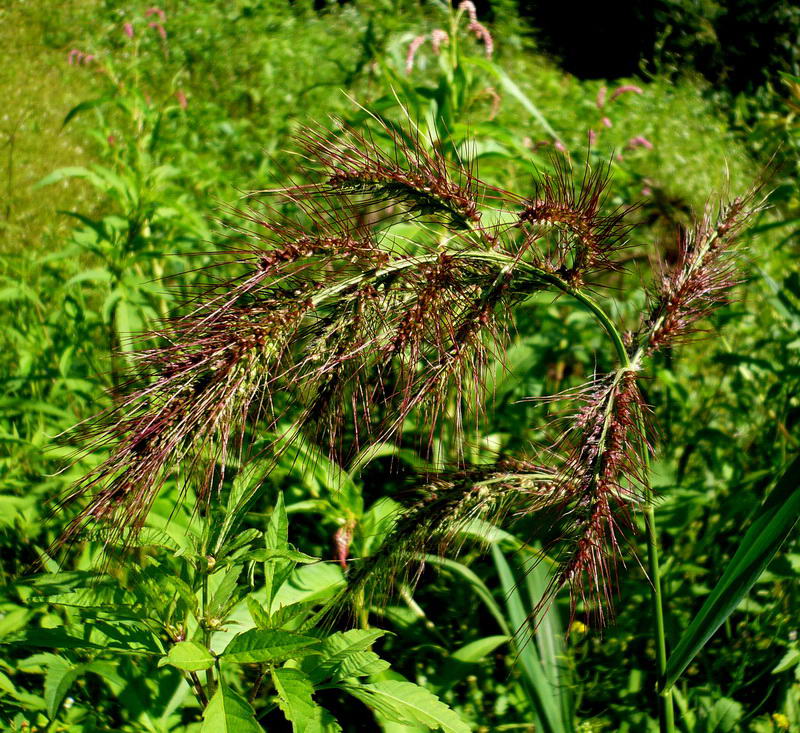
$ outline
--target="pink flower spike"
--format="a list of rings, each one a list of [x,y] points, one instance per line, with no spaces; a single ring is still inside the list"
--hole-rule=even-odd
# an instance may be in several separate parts
[[[148,23],[148,27],[156,29],[160,36],[161,36],[162,40],[166,40],[167,36],[166,29],[159,23],[153,22]]]
[[[588,139],[589,144],[590,146],[594,144],[597,138],[597,133],[594,129],[589,129],[587,133]]]
[[[444,30],[436,28],[438,29],[433,30],[431,34],[431,40],[434,54],[439,55],[441,46],[449,43],[449,36]]]
[[[612,126],[612,121],[607,117],[603,117],[602,120],[602,124],[607,128],[611,128]]]
[[[82,60],[83,65],[87,65],[92,62],[97,58],[94,54],[88,54],[90,55],[85,55]]]
[[[628,141],[627,148],[629,149],[633,149],[637,147],[643,147],[649,150],[654,148],[653,144],[645,137],[643,136],[637,136],[632,138]]]
[[[643,94],[643,90],[639,87],[635,85],[622,85],[614,90],[611,96],[610,100],[613,101],[623,94],[628,93]]]
[[[567,150],[566,146],[559,140],[554,141],[554,148],[560,152],[565,153]]]
[[[596,101],[596,105],[598,109],[602,109],[605,104],[606,99],[607,89],[604,85],[599,89]]]
[[[649,187],[643,187],[641,191],[641,195],[644,196],[650,196],[652,193],[652,189]]]
[[[487,28],[482,24],[477,21],[473,21],[468,25],[468,30],[473,31],[477,39],[483,42],[485,49],[485,53],[487,57],[491,57],[493,53],[493,46],[494,48],[493,38]]]
[[[107,137],[107,142],[111,147],[115,146],[116,143],[116,139],[114,135],[110,134]]]
[[[182,89],[178,89],[175,94],[177,100],[181,109],[185,110],[188,106],[188,103],[186,95]]]
[[[157,15],[162,23],[166,22],[166,14],[161,8],[153,6],[146,10],[145,17],[149,17],[153,15]]]
[[[75,64],[80,63],[80,61],[83,57],[83,53],[77,49],[71,49],[68,54],[68,64],[71,65]]]
[[[134,31],[133,24],[129,22],[126,22],[123,27],[125,35],[129,38],[134,38]]]
[[[477,22],[477,13],[476,8],[474,4],[471,0],[463,0],[459,3],[458,10],[467,13],[471,23]]]
[[[421,35],[414,38],[408,46],[405,69],[406,74],[409,75],[413,71],[415,55],[418,50],[423,44],[427,38],[425,35]]]

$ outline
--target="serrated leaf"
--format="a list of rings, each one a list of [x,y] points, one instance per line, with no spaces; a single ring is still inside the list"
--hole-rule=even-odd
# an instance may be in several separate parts
[[[271,674],[278,697],[278,704],[286,717],[292,724],[294,733],[333,733],[342,730],[330,713],[319,705],[313,699],[314,687],[310,678],[298,669],[287,668],[273,669]]]
[[[222,655],[225,660],[241,663],[277,663],[311,654],[319,653],[318,649],[310,648],[319,645],[319,640],[315,638],[280,630],[272,630],[252,629],[241,633],[234,637]]]
[[[248,596],[246,599],[246,603],[248,610],[255,625],[259,629],[269,629],[271,626],[269,614],[264,609],[258,601],[252,596]]]
[[[363,630],[355,629],[344,632],[337,632],[323,640],[321,648],[322,657],[318,660],[314,659],[307,662],[307,670],[315,682],[334,677],[341,679],[361,675],[376,674],[381,670],[375,662],[383,662],[375,653],[369,652],[372,656],[359,656],[347,665],[348,660],[358,654],[367,652],[372,645],[386,633],[382,630],[376,629]],[[370,669],[375,667],[376,671],[357,672],[362,667]]]
[[[220,680],[220,685],[210,701],[204,713],[200,733],[263,733],[262,727],[258,724],[252,707],[243,697],[225,685],[223,680]]]
[[[288,551],[288,518],[286,513],[282,492],[277,500],[265,534],[265,550],[270,551]],[[288,578],[294,566],[291,561],[276,558],[264,562],[264,566],[266,597],[266,608],[271,609],[273,602],[280,588]]]
[[[190,641],[180,641],[173,645],[170,649],[167,655],[160,660],[158,666],[170,665],[187,672],[193,672],[205,670],[211,667],[214,663],[215,657],[208,649],[196,642]]]
[[[224,616],[233,604],[236,598],[235,593],[243,567],[238,565],[228,569],[214,592],[211,602],[207,611],[207,615],[220,617]]]
[[[446,733],[469,733],[470,728],[457,714],[436,696],[424,688],[407,681],[386,680],[370,684],[356,685],[343,685],[342,689],[363,702],[389,721],[407,725],[422,725],[431,730],[440,730]]]
[[[390,665],[387,661],[380,658],[375,652],[369,651],[360,651],[349,655],[339,663],[330,675],[332,681],[337,682],[356,677],[365,677],[377,675],[389,669]]]

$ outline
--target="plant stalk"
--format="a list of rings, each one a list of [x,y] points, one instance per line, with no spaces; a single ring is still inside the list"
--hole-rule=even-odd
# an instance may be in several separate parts
[[[644,514],[648,543],[648,566],[651,583],[651,598],[655,623],[656,657],[660,688],[665,677],[667,665],[667,657],[666,640],[659,561],[659,551],[654,506],[651,493],[648,487]],[[660,706],[660,730],[664,733],[674,733],[675,729],[673,696],[671,689],[660,693],[659,698]]]

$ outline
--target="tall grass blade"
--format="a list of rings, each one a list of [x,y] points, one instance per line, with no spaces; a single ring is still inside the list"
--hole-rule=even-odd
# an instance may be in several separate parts
[[[542,731],[546,733],[563,733],[573,730],[570,724],[562,719],[562,711],[557,702],[559,695],[559,689],[550,679],[531,636],[532,630],[529,623],[530,603],[526,606],[512,570],[500,549],[496,545],[492,547],[492,554],[501,583],[512,628],[516,631],[515,647],[517,652],[517,659],[521,666],[530,691],[531,699],[538,716]]]
[[[685,669],[749,591],[793,529],[800,515],[800,456],[788,468],[759,511],[722,577],[669,657],[663,688],[667,691],[673,686]]]

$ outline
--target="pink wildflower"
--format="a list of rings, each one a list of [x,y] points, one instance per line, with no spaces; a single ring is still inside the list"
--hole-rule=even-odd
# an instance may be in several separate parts
[[[494,45],[493,38],[487,28],[482,24],[476,20],[469,23],[468,30],[469,30],[474,32],[477,39],[483,42],[485,49],[485,53],[487,57],[491,57],[493,53],[493,47]]]
[[[594,144],[597,138],[597,133],[594,129],[589,129],[587,133],[588,139],[589,144],[590,146]]]
[[[611,101],[613,101],[617,98],[623,94],[628,93],[643,94],[643,90],[639,87],[635,85],[622,85],[614,90],[611,96]]]
[[[604,85],[599,89],[596,101],[596,105],[598,109],[602,109],[605,104],[606,99],[607,89]]]
[[[107,137],[107,142],[111,147],[115,146],[116,142],[116,138],[113,134],[109,134]]]
[[[554,141],[554,148],[560,152],[565,153],[567,150],[566,146],[559,140]]]
[[[653,149],[653,145],[646,137],[642,136],[637,136],[632,138],[628,141],[627,148],[629,149],[633,149],[637,147],[643,147],[647,149]]]
[[[603,117],[602,120],[602,124],[607,128],[611,128],[612,126],[612,121],[607,117]]]
[[[80,63],[84,55],[82,52],[77,49],[71,49],[68,54],[68,64],[71,65]]]
[[[438,56],[441,46],[449,43],[449,36],[444,30],[436,28],[431,32],[431,40],[434,54]]]
[[[649,196],[652,194],[652,190],[650,187],[646,186],[642,188],[641,193],[642,196]]]
[[[167,36],[167,32],[161,23],[153,22],[148,23],[148,27],[153,28],[158,32],[162,39],[162,40],[166,40]]]
[[[459,11],[467,13],[471,24],[477,22],[477,12],[476,8],[474,4],[471,0],[462,0],[459,5],[458,8]]]
[[[410,74],[413,70],[415,56],[418,49],[422,46],[426,39],[426,35],[421,35],[414,38],[409,45],[406,58],[406,64],[405,68],[406,74]]]
[[[188,108],[188,103],[186,95],[182,89],[178,89],[175,93],[175,95],[180,107],[184,110]]]
[[[132,38],[134,37],[134,28],[132,22],[126,22],[123,27],[124,32],[127,37]]]
[[[161,8],[153,6],[146,10],[145,17],[149,17],[153,15],[157,15],[162,23],[166,22],[166,14]]]

